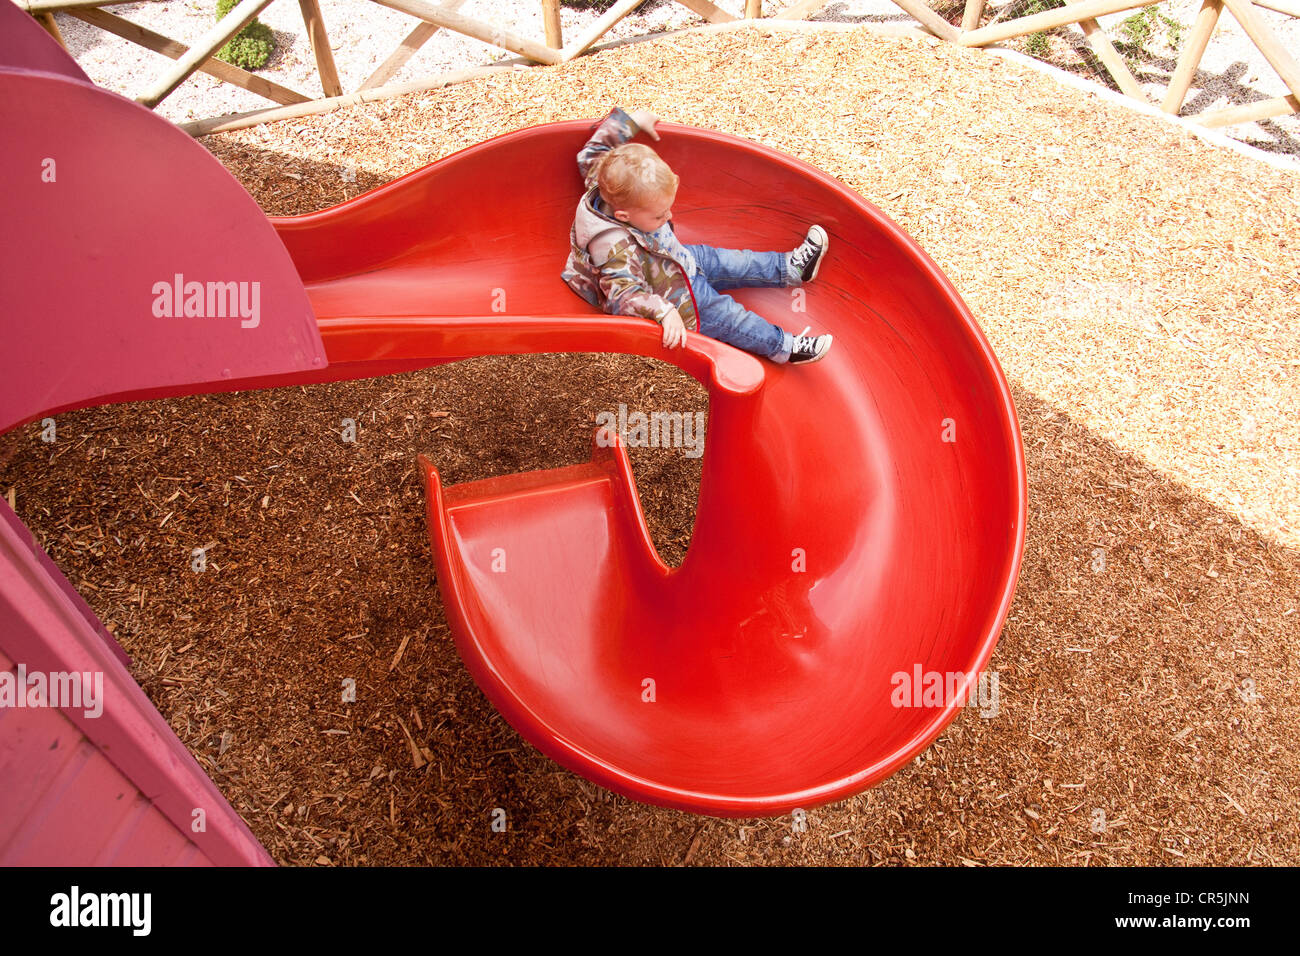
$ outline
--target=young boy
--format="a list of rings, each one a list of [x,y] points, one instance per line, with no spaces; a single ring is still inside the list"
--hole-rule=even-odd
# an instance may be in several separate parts
[[[802,245],[789,252],[754,252],[680,243],[670,222],[679,178],[649,146],[627,143],[640,131],[657,140],[656,115],[645,111],[626,112],[615,106],[577,157],[587,190],[579,204],[571,234],[571,252],[562,278],[584,299],[612,314],[644,316],[662,324],[664,347],[684,346],[688,328],[779,363],[813,362],[823,358],[832,344],[832,335],[794,335],[760,317],[718,290],[748,286],[785,287],[800,285],[815,278],[829,242],[823,227],[812,225]]]

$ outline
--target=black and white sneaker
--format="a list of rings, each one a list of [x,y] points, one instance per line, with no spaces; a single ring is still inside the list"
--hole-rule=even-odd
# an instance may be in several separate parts
[[[821,226],[813,225],[808,231],[803,243],[787,255],[787,271],[791,286],[796,286],[810,281],[816,277],[822,260],[825,255],[829,242],[829,237]]]
[[[806,327],[800,334],[794,337],[794,342],[791,354],[788,360],[789,364],[812,362],[822,359],[830,349],[834,337],[830,334],[824,334],[814,337],[806,336],[812,327]]]

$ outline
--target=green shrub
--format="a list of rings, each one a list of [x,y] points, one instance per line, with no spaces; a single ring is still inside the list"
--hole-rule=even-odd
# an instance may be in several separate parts
[[[249,70],[255,70],[264,66],[274,50],[275,42],[272,31],[255,17],[216,54],[217,58],[236,66]],[[224,18],[237,4],[238,0],[217,0],[216,15],[217,20]]]
[[[1039,58],[1045,58],[1050,52],[1050,43],[1046,32],[1037,32],[1024,37],[1024,44],[1025,52]],[[1030,0],[1021,16],[1028,16],[1065,6],[1064,0]]]
[[[1152,7],[1146,7],[1129,16],[1119,24],[1119,30],[1124,38],[1123,42],[1136,49],[1143,49],[1153,37],[1157,27],[1163,27],[1165,31],[1165,40],[1168,46],[1176,50],[1181,44],[1184,32],[1183,24]]]
[[[1139,69],[1143,53],[1149,56],[1148,45],[1154,38],[1158,28],[1164,27],[1166,44],[1176,52],[1181,45],[1184,31],[1183,24],[1152,7],[1146,7],[1129,16],[1117,25],[1120,36],[1118,47],[1125,55],[1125,60],[1130,69],[1135,72]]]

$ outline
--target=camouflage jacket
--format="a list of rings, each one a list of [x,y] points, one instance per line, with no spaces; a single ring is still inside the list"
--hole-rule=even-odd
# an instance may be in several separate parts
[[[639,129],[629,115],[616,106],[602,122],[576,159],[587,190],[577,208],[571,234],[571,250],[562,278],[581,298],[611,314],[642,316],[661,323],[671,307],[677,309],[687,329],[697,330],[698,325],[688,277],[690,268],[680,255],[655,236],[603,213],[594,168],[596,157],[631,139]]]

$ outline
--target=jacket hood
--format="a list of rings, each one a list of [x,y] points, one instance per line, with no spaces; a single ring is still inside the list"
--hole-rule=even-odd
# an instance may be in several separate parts
[[[574,231],[577,244],[582,248],[588,248],[593,240],[599,235],[612,231],[631,235],[632,231],[628,226],[610,218],[597,211],[594,206],[594,199],[598,194],[598,189],[593,186],[583,197],[578,206],[574,224]]]

